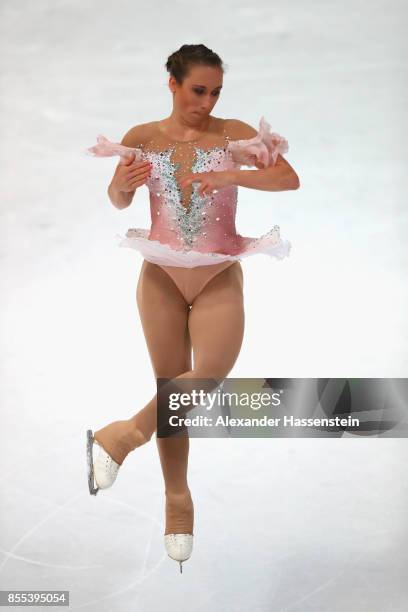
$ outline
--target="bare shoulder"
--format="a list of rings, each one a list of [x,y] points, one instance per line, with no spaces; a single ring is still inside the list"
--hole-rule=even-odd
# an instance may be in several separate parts
[[[133,127],[127,131],[125,135],[124,135],[120,144],[130,147],[135,148],[143,145],[149,141],[152,137],[154,122],[147,122],[149,123],[140,124]]]
[[[238,119],[225,119],[225,124],[228,135],[231,140],[250,139],[257,135],[258,131],[253,127],[247,123]]]

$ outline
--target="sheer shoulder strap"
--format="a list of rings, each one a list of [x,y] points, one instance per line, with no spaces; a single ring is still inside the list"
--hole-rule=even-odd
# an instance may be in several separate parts
[[[229,139],[228,149],[231,154],[233,160],[237,163],[253,166],[255,162],[262,163],[264,167],[271,165],[275,165],[277,159],[278,153],[283,154],[287,152],[289,148],[287,140],[283,137],[276,133],[272,132],[269,124],[262,116],[259,123],[259,129],[257,133],[253,138],[247,139],[233,140]]]

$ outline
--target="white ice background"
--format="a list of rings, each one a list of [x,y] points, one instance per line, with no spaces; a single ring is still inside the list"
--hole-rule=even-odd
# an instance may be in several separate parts
[[[95,159],[82,154],[100,132],[117,143],[131,126],[169,116],[172,108],[164,62],[183,43],[203,43],[218,52],[227,65],[222,94],[212,114],[238,118],[257,128],[261,115],[290,143],[286,157],[301,178],[298,191],[269,192],[240,188],[236,228],[245,235],[259,235],[278,224],[293,246],[290,258],[280,263],[261,255],[244,260],[246,321],[245,340],[230,377],[404,377],[408,375],[407,302],[407,156],[406,3],[401,0],[285,2],[171,2],[47,0],[2,0],[0,11],[1,121],[1,346],[1,513],[0,589],[69,589],[71,608],[94,612],[162,611],[353,612],[401,612],[407,609],[407,439],[191,439],[189,481],[195,505],[195,548],[182,573],[164,551],[164,495],[155,439],[128,456],[114,488],[91,498],[86,484],[85,431],[134,414],[156,393],[155,381],[136,308],[135,289],[142,260],[136,251],[118,248],[114,236],[130,227],[149,227],[148,191],[141,188],[130,208],[119,211],[110,204],[106,191],[118,158]]]

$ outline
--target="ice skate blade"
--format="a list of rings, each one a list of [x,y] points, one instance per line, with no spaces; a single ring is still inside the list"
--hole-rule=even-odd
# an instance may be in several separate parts
[[[93,457],[93,445],[94,439],[92,430],[87,430],[87,457],[88,479],[88,483],[89,493],[95,496],[99,490],[99,488],[96,483],[94,476]]]

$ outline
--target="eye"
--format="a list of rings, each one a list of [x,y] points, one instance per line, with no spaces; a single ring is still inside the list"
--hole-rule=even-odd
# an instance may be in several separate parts
[[[193,89],[193,90],[196,94],[201,95],[203,94],[203,90],[197,89]],[[214,97],[219,95],[220,93],[220,91],[216,91],[215,93],[213,92],[212,94]]]

